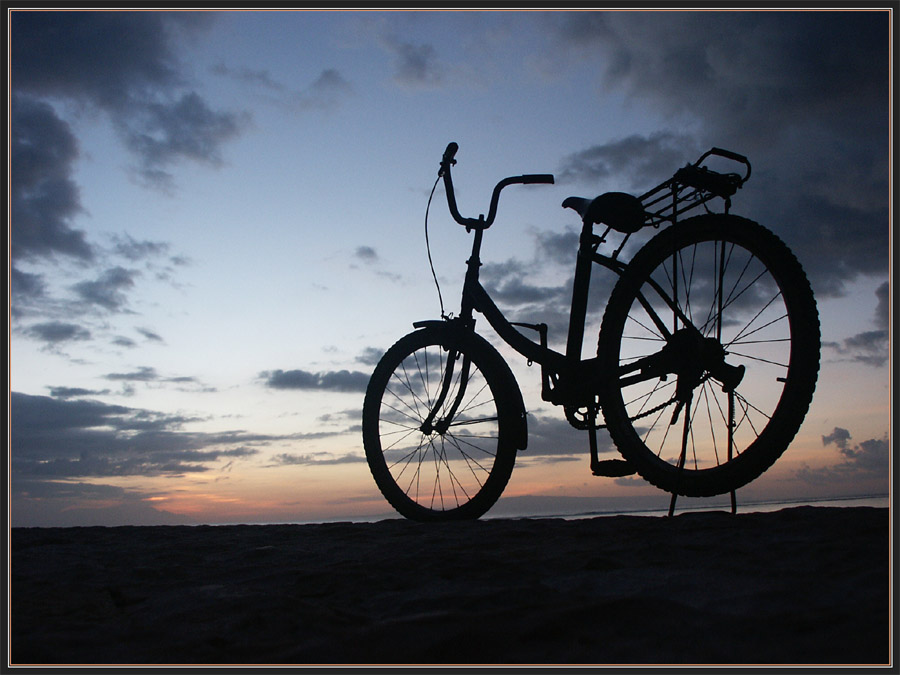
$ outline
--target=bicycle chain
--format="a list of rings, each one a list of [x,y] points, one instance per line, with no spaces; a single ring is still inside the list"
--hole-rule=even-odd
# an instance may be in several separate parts
[[[588,430],[590,427],[587,420],[582,420],[575,417],[578,409],[574,409],[569,406],[564,407],[567,420],[569,421],[570,425],[579,430]],[[629,417],[629,421],[634,421],[651,415],[663,409],[678,400],[674,397],[666,401],[633,417]],[[607,428],[606,423],[595,427],[597,429],[603,429]]]

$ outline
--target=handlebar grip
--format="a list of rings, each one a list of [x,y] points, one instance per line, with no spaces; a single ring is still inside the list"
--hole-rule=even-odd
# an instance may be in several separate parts
[[[533,184],[537,183],[546,184],[554,184],[554,176],[551,174],[533,174],[531,175],[524,175],[520,177],[523,184]]]
[[[734,152],[716,147],[714,147],[710,150],[710,154],[714,154],[745,164],[749,164],[749,160],[744,156]]]
[[[450,142],[447,147],[443,155],[442,159],[442,163],[454,162],[455,155],[458,150],[458,144],[454,142]]]

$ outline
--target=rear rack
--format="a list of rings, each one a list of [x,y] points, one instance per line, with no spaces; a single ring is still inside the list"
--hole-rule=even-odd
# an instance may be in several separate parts
[[[669,179],[639,197],[646,214],[646,224],[658,228],[663,222],[675,223],[680,215],[702,205],[715,198],[725,199],[725,212],[729,210],[731,197],[750,178],[751,166],[746,157],[730,151],[712,147],[695,162],[680,169]],[[744,164],[746,169],[743,175],[736,173],[719,173],[701,165],[711,155],[718,156]]]

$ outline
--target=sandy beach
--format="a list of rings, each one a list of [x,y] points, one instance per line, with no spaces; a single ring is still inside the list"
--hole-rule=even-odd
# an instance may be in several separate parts
[[[890,514],[886,508],[795,507],[769,513],[685,513],[672,518],[621,516],[581,519],[493,519],[437,526],[396,520],[359,524],[14,529],[11,534],[11,664],[260,664],[887,664],[891,657]]]

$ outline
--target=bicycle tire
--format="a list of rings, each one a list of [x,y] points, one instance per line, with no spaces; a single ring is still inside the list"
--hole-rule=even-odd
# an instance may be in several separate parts
[[[807,278],[797,258],[775,234],[751,220],[728,214],[707,214],[690,218],[659,233],[638,251],[612,291],[601,325],[597,351],[605,372],[613,374],[602,388],[601,402],[608,431],[621,454],[644,479],[664,490],[686,496],[708,497],[736,490],[760,476],[780,457],[795,437],[812,401],[819,367],[820,329],[816,304]],[[636,348],[637,343],[661,347],[666,343],[641,298],[654,308],[662,303],[650,280],[677,298],[677,305],[705,337],[699,344],[721,344],[726,364],[746,368],[730,399],[724,384],[707,370],[695,376],[704,363],[693,348],[678,353],[685,364],[675,366],[687,375],[663,376],[632,384],[623,373],[635,358],[657,351]],[[676,417],[678,379],[684,377],[682,410]],[[678,326],[674,311],[668,306],[666,320],[672,322],[672,336]],[[728,426],[734,427],[729,450]]]
[[[442,324],[417,330],[401,338],[386,352],[374,370],[367,389],[363,409],[363,437],[368,466],[383,496],[403,516],[418,521],[441,521],[475,519],[486,513],[501,495],[511,475],[518,449],[525,441],[515,438],[524,426],[524,411],[514,378],[499,353],[481,337]],[[421,427],[438,397],[452,350],[460,355],[453,363],[452,384],[440,409],[443,416],[451,407],[460,388],[463,358],[471,361],[464,396],[450,426],[441,433]]]

